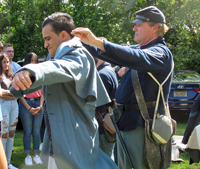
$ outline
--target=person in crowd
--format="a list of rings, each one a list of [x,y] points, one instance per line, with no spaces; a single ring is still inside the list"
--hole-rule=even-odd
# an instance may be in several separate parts
[[[47,48],[51,59],[42,63],[36,64],[28,64],[19,69],[13,78],[11,92],[16,97],[21,97],[25,94],[30,93],[42,87],[43,94],[46,105],[44,108],[44,113],[46,128],[41,155],[42,160],[50,169],[65,168],[75,169],[79,168],[86,169],[90,168],[95,169],[99,168],[114,169],[119,167],[99,148],[99,143],[98,124],[95,118],[95,107],[111,102],[95,67],[94,60],[90,54],[82,45],[79,39],[70,34],[74,28],[74,24],[73,20],[69,14],[57,12],[44,19],[42,26],[42,34],[44,41],[44,47]]]
[[[109,63],[97,58],[95,58],[96,62],[96,67],[98,72],[108,93],[111,100],[115,98],[115,93],[118,86],[118,83],[116,75],[110,63]],[[109,111],[109,107],[113,107],[112,102],[105,105],[100,106],[96,108],[96,115],[99,126],[99,130],[100,148],[114,160],[114,155],[113,153],[115,142],[109,141],[106,137],[105,132],[106,128],[104,126],[102,117],[103,119],[105,116]]]
[[[193,104],[191,111],[189,115],[189,118],[187,124],[186,129],[184,133],[183,140],[182,138],[182,143],[185,144],[185,146],[183,145],[182,145],[185,149],[186,144],[188,143],[189,137],[190,137],[192,132],[196,126],[200,124],[200,95],[198,95]]]
[[[144,121],[139,110],[135,94],[133,89],[131,75],[131,69],[137,70],[144,98],[147,105],[150,118],[153,118],[154,110],[155,106],[154,101],[156,101],[159,88],[155,81],[151,78],[147,72],[151,72],[159,82],[163,82],[173,68],[173,58],[172,54],[166,45],[163,36],[168,30],[164,14],[155,6],[150,6],[136,12],[136,18],[133,22],[135,25],[133,29],[135,33],[134,41],[139,44],[135,45],[125,46],[112,43],[108,41],[99,39],[91,32],[89,28],[77,28],[70,33],[78,37],[79,37],[81,41],[89,45],[85,45],[89,51],[93,56],[107,61],[116,65],[120,65],[130,68],[122,77],[119,86],[116,92],[115,97],[117,102],[124,105],[124,110],[121,117],[117,123],[120,131],[129,153],[132,162],[135,169],[142,169],[146,168],[145,163],[145,140]],[[119,140],[117,139],[117,144],[118,166],[122,169],[127,169],[131,168]],[[167,102],[168,98],[171,81],[170,77],[163,87],[165,101]],[[164,106],[160,105],[158,109],[160,114],[165,114]],[[171,157],[171,146],[168,146],[168,150],[167,152]],[[168,165],[170,166],[171,158]]]
[[[1,153],[0,158],[0,168],[3,169],[7,169],[8,168],[7,161],[4,149],[2,142],[1,137],[0,138],[0,155]],[[1,136],[2,133],[1,128],[2,130],[1,126],[1,122],[3,119],[2,114],[2,110],[0,105],[0,136]],[[0,87],[0,98],[2,95],[1,84]]]
[[[3,47],[4,47],[2,43],[0,41],[0,53],[1,55],[3,51]]]
[[[11,159],[12,151],[14,140],[14,136],[18,119],[18,106],[17,99],[13,96],[10,93],[9,89],[11,86],[11,82],[13,75],[12,71],[10,67],[10,64],[8,56],[4,53],[0,55],[0,79],[2,91],[2,95],[0,98],[0,104],[1,106],[3,119],[2,124],[2,141],[4,149],[6,154],[8,166],[9,169],[17,169],[10,163]]]
[[[13,61],[14,55],[14,49],[12,45],[13,44],[7,43],[4,45],[3,52],[5,52],[9,58],[11,68],[14,74],[20,67],[21,69],[21,66],[17,63]]]
[[[42,94],[42,90],[41,89],[32,93],[28,94],[21,98],[19,98],[19,115],[22,122],[23,130],[23,138],[24,152],[26,153],[25,164],[28,165],[33,165],[33,161],[37,164],[41,164],[42,162],[38,154],[39,153],[40,137],[40,129],[43,117],[43,110],[42,112],[44,99]],[[31,63],[32,64],[37,64],[38,62],[38,57],[35,53],[31,52],[25,56],[25,60],[24,61],[23,66]],[[33,147],[34,157],[32,162],[32,158],[30,154],[31,150],[31,136],[32,134],[33,142]]]

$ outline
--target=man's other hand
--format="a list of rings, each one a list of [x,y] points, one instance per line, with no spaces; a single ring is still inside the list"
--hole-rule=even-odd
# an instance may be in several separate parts
[[[104,45],[104,41],[99,38],[98,38],[93,34],[89,28],[86,28],[80,27],[78,28],[77,28],[73,30],[72,30],[71,34],[72,34],[80,38],[80,40],[86,44],[97,47],[97,48],[101,49],[102,52],[105,52]]]

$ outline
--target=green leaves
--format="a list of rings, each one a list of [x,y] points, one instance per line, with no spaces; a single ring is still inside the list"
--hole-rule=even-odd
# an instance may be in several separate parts
[[[23,59],[28,52],[34,52],[41,57],[48,54],[47,53],[43,46],[43,41],[41,31],[41,25],[45,17],[55,12],[67,12],[73,17],[76,27],[88,27],[93,31],[95,35],[105,37],[110,41],[121,44],[134,44],[134,34],[132,21],[134,20],[136,11],[150,5],[155,5],[161,10],[162,10],[166,17],[167,23],[170,28],[169,32],[165,36],[166,41],[174,56],[175,64],[175,69],[189,69],[198,71],[200,73],[199,67],[200,59],[199,61],[200,46],[199,42],[200,36],[200,16],[199,12],[200,2],[199,0],[153,0],[79,0],[70,0],[66,1],[60,0],[3,0],[0,4],[0,23],[1,41],[4,43],[8,42],[14,44],[15,54],[15,60]]]

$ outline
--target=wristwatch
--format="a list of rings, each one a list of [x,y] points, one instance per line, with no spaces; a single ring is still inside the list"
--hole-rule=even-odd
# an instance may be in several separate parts
[[[43,108],[41,105],[40,107],[41,111]]]

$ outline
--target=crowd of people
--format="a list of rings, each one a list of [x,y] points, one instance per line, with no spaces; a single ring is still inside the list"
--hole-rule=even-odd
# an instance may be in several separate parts
[[[149,76],[148,72],[151,72],[160,83],[164,81],[173,67],[173,57],[164,40],[163,36],[168,30],[164,14],[156,6],[150,6],[136,12],[136,18],[133,22],[135,35],[134,40],[139,44],[126,46],[113,43],[106,40],[107,38],[97,37],[91,32],[89,28],[75,28],[74,22],[70,14],[57,12],[45,18],[42,24],[42,34],[44,41],[44,47],[48,49],[49,54],[46,62],[38,63],[38,56],[32,52],[26,55],[24,64],[21,68],[17,63],[13,62],[14,52],[12,45],[5,44],[3,48],[3,52],[0,57],[0,71],[2,94],[0,101],[2,116],[2,132],[1,137],[6,155],[8,168],[13,169],[17,169],[10,163],[15,133],[19,113],[22,123],[24,132],[23,137],[24,151],[26,155],[25,160],[25,165],[32,165],[34,160],[36,164],[45,163],[49,169],[59,169],[63,168],[76,169],[100,168],[113,169],[117,168],[124,169],[141,169],[150,168],[148,163],[146,163],[145,144],[145,137],[144,120],[140,111],[132,84],[132,78],[131,73],[133,69],[137,72],[150,118],[152,119],[154,114],[155,104],[159,87],[153,79]],[[110,111],[109,107],[114,107],[112,99],[116,100],[117,104],[123,105],[123,112],[117,122],[117,125],[120,132],[120,136],[113,134],[116,138],[115,142],[110,142],[106,137],[107,129],[104,123],[104,118]],[[40,130],[43,116],[45,121],[45,131],[41,156],[38,155],[40,142]],[[170,77],[163,87],[164,99],[167,104],[171,81]],[[119,138],[121,135],[127,148],[130,158],[128,158]],[[165,114],[164,104],[159,104],[158,108],[159,114]],[[163,169],[169,167],[171,163],[165,159],[161,159],[168,162],[164,166],[162,161],[159,168]],[[30,155],[31,149],[31,134],[33,137],[33,149],[34,155],[33,160]],[[171,153],[170,146],[166,146],[169,151],[164,151],[164,153]],[[110,64],[119,65],[112,68]],[[19,98],[19,110],[18,107],[17,98]],[[168,144],[171,145],[171,139]]]
[[[1,115],[3,119],[1,125],[1,138],[6,156],[8,168],[11,169],[15,169],[17,168],[10,163],[13,149],[14,137],[15,132],[18,121],[18,117],[20,117],[23,126],[24,136],[23,135],[24,152],[26,153],[25,164],[28,165],[32,165],[32,159],[30,155],[31,150],[30,145],[31,147],[31,134],[33,137],[33,145],[34,157],[33,159],[36,164],[41,164],[42,162],[39,156],[38,157],[40,142],[40,127],[42,122],[43,116],[43,111],[41,111],[43,106],[44,100],[41,89],[33,93],[24,96],[18,99],[11,94],[9,90],[11,86],[11,82],[13,75],[17,70],[21,68],[20,65],[13,61],[14,53],[14,49],[12,45],[8,43],[3,45],[1,42],[0,47],[1,47],[0,66],[0,80],[2,92],[0,99],[1,111]],[[31,63],[33,64],[38,63],[38,57],[35,53],[31,52],[25,56],[24,65]]]

